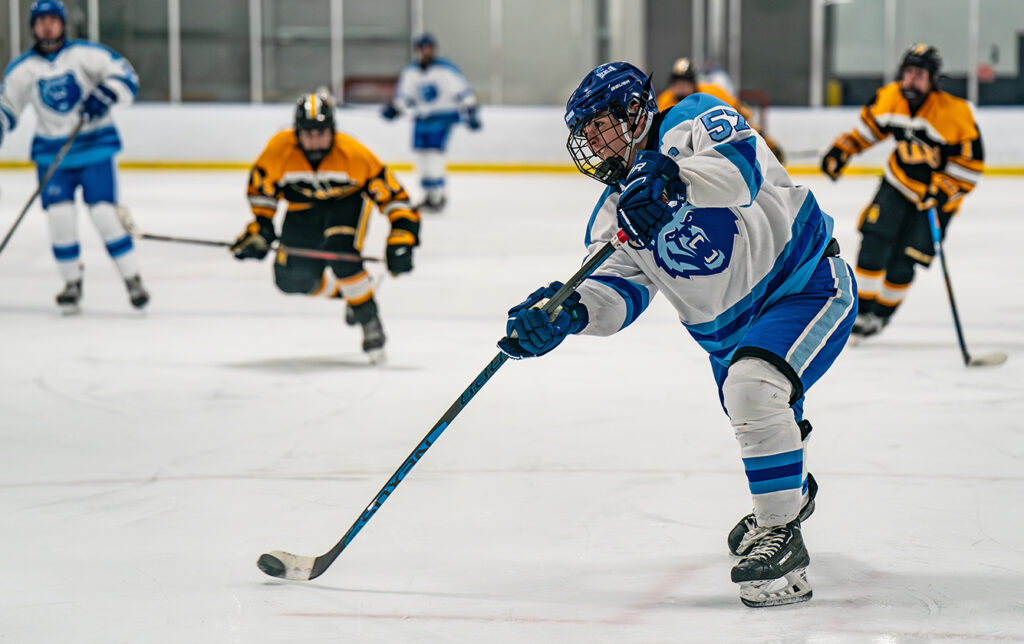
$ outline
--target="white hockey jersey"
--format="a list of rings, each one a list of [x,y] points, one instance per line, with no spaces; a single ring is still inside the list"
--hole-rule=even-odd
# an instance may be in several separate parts
[[[44,55],[31,48],[8,65],[0,89],[0,126],[5,134],[15,127],[26,105],[32,104],[38,116],[35,136],[32,143],[31,156],[33,161],[42,166],[50,164],[80,119],[80,106],[96,86],[103,83],[117,95],[117,103],[123,105],[131,103],[138,90],[138,76],[130,63],[116,52],[101,44],[80,40],[68,40],[58,51]],[[108,159],[121,149],[121,141],[109,112],[103,117],[84,126],[70,148],[61,165],[68,168],[79,167]]]
[[[734,109],[710,95],[697,93],[690,96],[654,120],[647,147],[672,157],[679,166],[688,201],[647,247],[630,244],[617,249],[578,289],[590,315],[583,334],[610,335],[634,322],[657,292],[663,292],[678,313],[681,322],[712,358],[726,364],[753,320],[769,305],[804,288],[831,238],[834,221],[820,210],[809,189],[795,185],[761,138]],[[585,241],[591,254],[610,240],[618,229],[616,213],[619,192],[610,186],[602,195],[590,218]]]
[[[393,103],[397,110],[410,112],[417,118],[457,114],[477,104],[477,99],[467,80],[456,66],[447,59],[437,57],[425,68],[414,62],[405,67],[400,74]]]

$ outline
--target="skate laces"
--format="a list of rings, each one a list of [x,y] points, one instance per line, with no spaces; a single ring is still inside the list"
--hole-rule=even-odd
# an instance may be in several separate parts
[[[751,559],[767,560],[773,557],[780,549],[786,537],[785,526],[774,526],[776,527],[761,528],[759,529],[765,531],[760,535],[754,537],[756,540],[746,558]]]

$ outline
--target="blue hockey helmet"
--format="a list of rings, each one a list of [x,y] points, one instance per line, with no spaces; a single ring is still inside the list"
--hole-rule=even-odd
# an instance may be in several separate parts
[[[418,49],[428,46],[437,47],[436,39],[430,33],[423,33],[416,38],[413,43],[414,47]]]
[[[67,24],[67,14],[65,6],[61,0],[37,0],[31,4],[29,12],[29,23],[30,27],[34,25],[36,19],[41,16],[48,15],[53,15],[58,16],[65,25]]]
[[[601,65],[589,73],[569,98],[566,105],[565,121],[570,133],[566,146],[580,171],[608,185],[616,185],[625,177],[636,146],[648,133],[653,118],[658,112],[657,102],[652,90],[650,77],[636,67],[626,62],[612,62]],[[601,127],[587,127],[593,122]]]

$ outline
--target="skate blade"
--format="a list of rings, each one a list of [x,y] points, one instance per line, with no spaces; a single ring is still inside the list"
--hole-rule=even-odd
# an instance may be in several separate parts
[[[851,334],[848,338],[847,344],[850,346],[857,346],[861,344],[864,340],[864,336]]]
[[[810,600],[813,593],[806,576],[806,567],[796,569],[777,579],[747,582],[740,583],[740,598],[743,604],[749,607],[767,607],[785,605],[803,602]]]
[[[383,349],[372,349],[366,352],[370,363],[374,365],[384,365],[387,361],[387,357]]]
[[[62,315],[67,316],[71,316],[80,314],[81,310],[78,304],[59,304],[58,306],[60,310]]]

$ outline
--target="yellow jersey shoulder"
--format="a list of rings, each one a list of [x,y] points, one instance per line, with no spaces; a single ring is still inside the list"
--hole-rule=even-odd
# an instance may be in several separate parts
[[[899,82],[892,82],[878,89],[874,101],[873,112],[881,114],[901,114],[909,116],[909,104],[903,96]]]
[[[695,91],[711,95],[734,108],[738,105],[738,100],[727,91],[718,85],[703,83],[699,83]]]
[[[918,114],[929,121],[948,143],[957,143],[979,137],[979,135],[972,106],[969,101],[937,89],[930,94]]]

